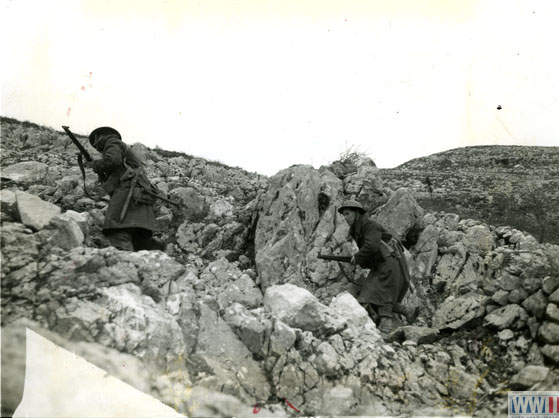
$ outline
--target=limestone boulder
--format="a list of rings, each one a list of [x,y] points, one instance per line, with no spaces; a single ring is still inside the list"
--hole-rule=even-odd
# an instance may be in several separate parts
[[[440,304],[433,317],[432,323],[434,328],[440,329],[457,329],[463,326],[472,320],[481,317],[486,312],[482,304],[483,296],[473,293],[458,297],[450,296]]]
[[[514,329],[520,329],[525,325],[528,318],[528,315],[522,307],[516,304],[510,304],[503,307],[496,309],[485,317],[484,322],[487,325],[495,327],[499,329],[505,329],[509,328]]]
[[[385,227],[395,238],[405,241],[408,233],[413,229],[422,229],[423,225],[423,219],[424,211],[417,203],[411,191],[402,187],[396,191],[390,198],[387,203],[380,207],[376,212],[374,216],[375,220]]]
[[[38,197],[25,192],[17,191],[16,194],[18,213],[22,223],[36,230],[40,230],[48,224],[52,218],[60,214],[61,208]]]
[[[35,161],[26,161],[11,165],[2,169],[2,178],[5,178],[23,186],[30,186],[36,184],[43,184],[47,176],[49,168],[47,164]]]

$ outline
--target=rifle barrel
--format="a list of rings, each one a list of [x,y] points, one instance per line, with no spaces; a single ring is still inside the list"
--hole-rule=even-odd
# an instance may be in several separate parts
[[[325,255],[319,254],[318,257],[320,259],[331,261],[337,261],[350,263],[351,261],[351,257],[347,256],[341,256]]]
[[[79,150],[84,156],[87,161],[91,161],[93,160],[90,154],[89,153],[83,146],[70,130],[68,126],[62,126],[62,127],[67,134],[75,145],[77,146]]]

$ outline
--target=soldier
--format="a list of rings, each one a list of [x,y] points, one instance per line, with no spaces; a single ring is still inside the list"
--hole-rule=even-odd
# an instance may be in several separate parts
[[[394,239],[380,224],[368,218],[362,205],[356,201],[348,200],[338,209],[350,227],[350,234],[359,247],[359,251],[352,256],[351,262],[370,269],[369,275],[362,284],[359,297],[361,303],[364,303],[367,310],[373,309],[380,316],[379,330],[385,338],[393,329],[393,312],[403,314],[409,323],[413,322],[417,315],[417,308],[406,307],[400,303],[404,297],[409,287],[409,281],[406,262],[398,241]]]
[[[110,197],[109,205],[107,210],[103,227],[103,233],[114,247],[121,250],[134,251],[156,249],[163,249],[161,244],[152,237],[155,226],[155,216],[153,206],[156,199],[145,190],[156,191],[147,178],[141,162],[129,146],[124,143],[119,132],[110,127],[101,127],[92,131],[89,137],[91,145],[102,154],[102,158],[87,162],[86,165],[94,170],[103,181],[103,188]]]

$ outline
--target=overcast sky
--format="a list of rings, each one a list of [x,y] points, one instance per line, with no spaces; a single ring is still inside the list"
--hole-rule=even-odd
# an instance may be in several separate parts
[[[97,126],[108,125],[118,129],[127,143],[141,142],[150,147],[178,150],[270,175],[293,164],[311,164],[316,167],[331,162],[350,146],[367,153],[381,167],[392,167],[421,156],[461,146],[485,144],[559,145],[559,64],[557,46],[559,35],[559,1],[480,0],[338,1],[316,0],[246,1],[2,0],[2,91],[1,114],[57,128],[68,124],[76,133],[87,134]]]

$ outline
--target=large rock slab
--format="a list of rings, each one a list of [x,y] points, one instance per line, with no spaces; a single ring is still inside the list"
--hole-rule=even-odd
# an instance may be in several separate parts
[[[315,331],[325,326],[328,320],[327,313],[327,307],[321,304],[311,293],[304,289],[290,284],[271,286],[266,290],[264,298],[264,304],[265,308],[272,316],[281,320],[291,327],[300,328],[303,330]]]
[[[458,297],[450,296],[439,306],[433,317],[433,327],[439,329],[457,329],[463,326],[473,319],[483,316],[485,310],[481,303],[483,296],[473,293],[471,293],[466,295]]]
[[[509,328],[514,329],[520,329],[525,325],[528,318],[528,315],[522,307],[516,304],[510,304],[495,310],[485,317],[484,321],[486,325],[493,326],[499,329],[505,329]]]
[[[546,381],[548,377],[550,372],[549,368],[543,366],[533,365],[529,365],[524,368],[512,378],[510,384],[512,389],[519,390],[523,390],[528,389],[534,385],[538,383]]]
[[[16,183],[26,186],[37,184],[43,184],[47,176],[49,168],[47,164],[35,161],[27,161],[14,164],[2,169],[2,173],[1,174],[2,178],[8,179]]]
[[[38,197],[25,192],[17,191],[16,194],[18,212],[22,223],[36,230],[40,230],[48,224],[52,218],[61,213],[61,209],[57,206],[51,203],[43,201],[42,199]]]
[[[405,240],[408,233],[413,227],[419,229],[422,225],[424,211],[417,203],[410,190],[402,188],[396,191],[390,198],[386,204],[379,208],[374,217],[378,222],[382,225],[395,237],[400,240]]]
[[[219,381],[218,386],[222,386],[229,380],[236,381],[238,385],[234,394],[243,400],[252,403],[268,399],[271,389],[263,372],[257,362],[253,360],[251,351],[242,343],[229,326],[216,312],[204,304],[200,304],[199,333],[195,353],[215,374]]]
[[[259,201],[259,214],[255,234],[255,258],[256,266],[264,288],[277,284],[288,282],[301,285],[303,281],[302,268],[304,264],[308,276],[313,281],[325,283],[333,263],[319,263],[315,257],[323,247],[333,248],[347,240],[347,225],[340,216],[336,216],[336,207],[341,201],[342,182],[328,171],[322,173],[309,166],[294,166],[280,172],[271,178],[268,189]]]

